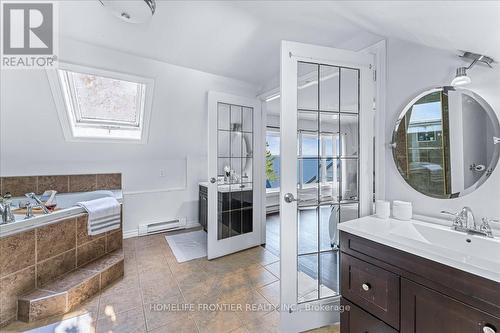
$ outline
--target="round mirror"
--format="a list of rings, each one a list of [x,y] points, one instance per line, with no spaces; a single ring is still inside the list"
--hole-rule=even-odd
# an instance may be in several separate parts
[[[441,87],[424,92],[411,101],[405,108],[397,121],[393,135],[392,147],[394,160],[399,171],[408,184],[416,190],[426,195],[437,198],[455,198],[472,192],[486,181],[493,171],[498,161],[500,152],[500,129],[499,122],[492,108],[485,100],[475,93],[466,89],[451,87]]]

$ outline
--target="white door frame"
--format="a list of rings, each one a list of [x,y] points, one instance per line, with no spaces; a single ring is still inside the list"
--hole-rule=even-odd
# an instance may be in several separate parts
[[[264,154],[261,140],[262,134],[261,102],[255,98],[244,97],[220,92],[208,91],[208,173],[209,177],[208,182],[208,220],[207,225],[208,239],[207,243],[208,251],[208,259],[212,259],[246,249],[252,247],[260,245],[262,220],[261,222],[262,200],[261,196],[263,180],[262,167]],[[217,179],[217,174],[218,152],[217,147],[218,143],[217,136],[218,124],[217,119],[218,103],[224,103],[245,106],[253,108],[253,207],[253,227],[252,232],[220,240],[218,240],[217,229],[218,217],[217,204],[218,200],[217,181],[214,183],[210,182],[211,177]]]
[[[372,167],[373,149],[372,141],[373,135],[373,112],[363,112],[363,110],[373,111],[373,73],[371,67],[373,63],[373,55],[365,53],[342,50],[293,42],[282,41],[281,52],[281,75],[280,79],[281,95],[281,113],[280,117],[281,137],[281,171],[280,216],[281,220],[280,231],[280,247],[281,251],[280,272],[281,276],[280,293],[281,304],[285,307],[280,313],[280,328],[282,332],[298,332],[339,322],[339,311],[306,311],[312,306],[339,305],[340,296],[303,304],[297,304],[297,202],[288,203],[284,202],[284,193],[292,193],[297,199],[297,165],[296,161],[297,145],[297,61],[306,61],[360,69],[360,96],[361,108],[359,116],[360,134],[359,142],[360,146],[359,195],[359,208],[361,216],[370,214],[372,209],[372,195],[373,173]]]
[[[386,113],[386,53],[386,41],[382,40],[362,50],[364,52],[374,55],[375,59],[375,76],[376,80],[375,85],[375,126],[374,130],[375,138],[375,154],[374,158],[375,166],[375,195],[377,200],[385,200],[386,196],[385,180],[386,164],[386,154],[390,154],[389,159],[392,162],[392,149],[387,148],[392,139],[392,128],[389,136],[387,136],[385,131]]]
[[[266,232],[267,210],[267,199],[266,178],[267,180],[266,169],[265,152],[266,146],[267,124],[267,108],[265,104],[259,96],[257,96],[261,104],[261,120],[262,118],[261,126],[261,130],[262,136],[260,141],[263,148],[263,158],[261,166],[262,171],[262,180],[261,199],[260,203],[261,207],[261,229],[260,244],[262,245],[266,243]]]

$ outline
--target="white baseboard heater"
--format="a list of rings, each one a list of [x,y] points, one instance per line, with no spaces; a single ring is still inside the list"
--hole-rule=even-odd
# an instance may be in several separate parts
[[[187,222],[186,218],[180,218],[167,221],[157,222],[146,224],[139,225],[138,230],[138,236],[142,236],[169,231],[182,229],[186,228]]]

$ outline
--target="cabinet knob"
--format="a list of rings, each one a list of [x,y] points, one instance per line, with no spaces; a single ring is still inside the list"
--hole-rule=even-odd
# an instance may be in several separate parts
[[[211,177],[213,178],[210,178],[210,183],[215,183],[216,182],[216,178],[215,177]]]
[[[365,291],[369,291],[371,289],[371,285],[368,283],[363,283],[362,285],[362,289]]]
[[[483,326],[483,330],[482,328],[483,333],[495,333],[497,332],[496,329],[491,326],[487,324],[488,325]]]

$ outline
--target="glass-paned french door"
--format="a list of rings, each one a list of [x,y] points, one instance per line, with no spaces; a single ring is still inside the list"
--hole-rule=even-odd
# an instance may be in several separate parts
[[[260,101],[256,99],[219,92],[209,91],[208,96],[208,217],[207,228],[208,232],[207,255],[209,260],[259,245],[261,241],[261,219],[262,209],[261,205],[263,188],[262,174],[263,168],[258,167],[263,163],[263,145],[261,119]]]
[[[339,278],[338,223],[359,217],[359,202],[358,198],[359,186],[359,150],[360,71],[354,68],[342,67],[316,63],[299,61],[297,75],[297,226],[297,303],[303,303],[339,295]]]
[[[281,180],[280,217],[281,287],[280,300],[282,305],[291,306],[280,312],[280,329],[284,332],[301,332],[339,322],[339,312],[326,310],[325,306],[336,306],[340,304],[339,285],[338,224],[344,221],[370,214],[373,195],[373,154],[372,150],[373,126],[374,85],[372,67],[374,59],[372,54],[294,42],[282,41],[281,53],[280,89],[281,97],[280,123],[281,137],[280,144]]]
[[[217,175],[217,192],[218,196],[217,207],[217,236],[219,240],[248,233],[253,231],[253,118],[254,108],[218,102],[217,107],[217,144],[218,148]]]

